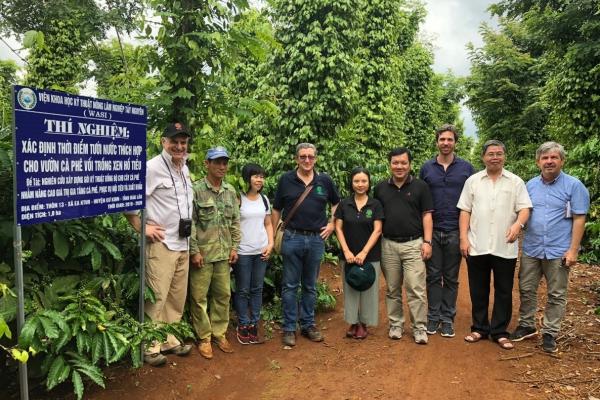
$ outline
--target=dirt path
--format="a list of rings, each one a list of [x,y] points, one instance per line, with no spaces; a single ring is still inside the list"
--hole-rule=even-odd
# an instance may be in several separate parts
[[[449,339],[436,335],[431,337],[428,346],[415,345],[410,334],[397,341],[387,339],[387,320],[385,312],[383,282],[381,289],[380,325],[363,341],[344,338],[346,325],[343,319],[343,295],[338,295],[338,305],[335,311],[317,315],[317,322],[327,337],[323,343],[313,343],[301,337],[293,350],[284,350],[281,345],[279,332],[275,332],[273,339],[262,345],[243,346],[235,342],[235,354],[227,355],[215,348],[215,358],[210,361],[205,360],[195,351],[187,358],[170,357],[167,367],[133,370],[122,367],[110,369],[106,391],[89,386],[85,398],[102,399],[113,399],[125,396],[129,399],[310,399],[470,399],[505,399],[544,398],[540,391],[505,381],[514,377],[514,365],[499,358],[517,355],[517,351],[504,351],[489,340],[470,345],[462,339],[470,327],[470,307],[466,270],[464,264],[461,271],[455,338]],[[339,269],[330,266],[323,268],[322,275],[334,290],[340,290]]]

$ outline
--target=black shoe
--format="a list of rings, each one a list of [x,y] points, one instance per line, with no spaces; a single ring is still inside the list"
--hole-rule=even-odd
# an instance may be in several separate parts
[[[432,335],[436,334],[438,329],[440,325],[440,322],[438,321],[430,321],[432,320],[428,321],[426,332],[428,335]]]
[[[296,342],[295,332],[291,331],[284,331],[283,333],[282,340],[282,345],[287,346],[291,347],[295,346]]]
[[[246,345],[251,343],[249,333],[248,326],[244,325],[238,325],[236,332],[236,336],[239,343],[243,345]]]
[[[441,328],[440,333],[442,337],[451,338],[455,336],[455,332],[453,326],[453,324],[448,322],[444,322],[441,324]]]
[[[320,342],[324,340],[324,338],[322,334],[317,329],[314,325],[306,329],[302,329],[301,334],[305,337],[314,342]]]
[[[516,330],[511,334],[510,333],[509,339],[512,341],[516,342],[531,338],[537,335],[538,333],[537,329],[535,327],[531,327],[517,326]]]
[[[249,343],[254,344],[259,344],[264,343],[264,341],[259,335],[258,331],[258,327],[255,325],[249,325],[248,328],[249,339]]]
[[[547,333],[545,333],[541,336],[543,337],[542,348],[545,352],[550,353],[555,353],[558,351],[555,339],[553,336]]]

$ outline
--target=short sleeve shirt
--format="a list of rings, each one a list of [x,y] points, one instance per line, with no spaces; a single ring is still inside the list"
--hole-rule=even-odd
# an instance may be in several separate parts
[[[340,199],[337,188],[330,177],[327,174],[314,172],[312,183],[313,187],[312,190],[300,205],[290,221],[286,225],[287,228],[317,232],[323,227],[327,225],[328,221],[326,212],[327,204],[336,205],[339,203]],[[282,219],[285,220],[289,212],[293,207],[296,201],[302,194],[307,186],[304,183],[297,175],[296,169],[285,173],[280,177],[273,205],[274,209],[282,211]]]
[[[254,200],[250,200],[246,195],[241,194],[240,217],[241,241],[238,250],[238,254],[245,255],[252,255],[261,254],[263,249],[268,245],[268,237],[265,225],[265,217],[271,213],[270,209],[270,205],[266,196],[260,195]]]
[[[165,238],[163,242],[168,249],[174,251],[188,251],[188,238],[179,238],[179,218],[191,218],[193,198],[192,185],[188,168],[184,165],[181,170],[176,169],[172,162],[172,158],[164,149],[161,154],[152,158],[147,164],[146,175],[146,207],[147,223],[152,224],[157,224],[165,228]]]
[[[515,223],[519,211],[526,208],[531,208],[532,204],[523,181],[520,177],[508,171],[503,169],[501,175],[494,184],[485,169],[468,178],[465,184],[458,203],[458,208],[471,214],[468,235],[470,247],[469,253],[474,256],[489,254],[508,259],[518,258],[518,242],[506,243],[506,233],[511,225]]]
[[[527,256],[543,259],[554,259],[561,258],[570,246],[572,237],[573,215],[583,215],[587,214],[590,204],[589,192],[581,182],[576,178],[562,172],[553,182],[544,182],[540,175],[528,181],[526,187],[533,204],[533,208],[523,242],[523,251]]]
[[[366,203],[359,212],[353,197],[349,197],[341,201],[335,212],[335,218],[343,220],[343,231],[346,242],[351,252],[356,255],[364,248],[374,230],[374,221],[384,219],[383,208],[380,202],[376,199],[369,197]],[[369,252],[365,260],[371,262],[380,261],[381,253],[381,246],[379,239]]]
[[[433,221],[434,229],[446,232],[454,231],[458,230],[458,223],[460,210],[456,207],[466,179],[475,173],[473,166],[468,162],[454,155],[452,163],[446,169],[437,161],[437,157],[427,161],[420,170],[420,178],[426,182],[430,189],[434,204]]]
[[[384,213],[383,236],[390,238],[414,236],[423,236],[423,213],[433,212],[433,203],[429,188],[425,182],[419,179],[409,176],[404,184],[399,188],[394,184],[392,178],[390,178],[377,184],[374,191],[375,195],[374,197],[380,201],[384,209]]]

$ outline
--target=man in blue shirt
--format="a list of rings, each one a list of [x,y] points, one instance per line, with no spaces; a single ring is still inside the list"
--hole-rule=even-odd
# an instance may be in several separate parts
[[[458,289],[458,277],[461,258],[459,243],[459,229],[458,224],[459,210],[456,206],[466,180],[475,172],[473,166],[468,162],[458,157],[454,152],[458,137],[457,129],[453,125],[445,124],[436,131],[436,145],[439,151],[438,155],[424,164],[420,171],[420,178],[426,182],[429,186],[434,205],[433,220],[432,257],[426,262],[427,278],[428,315],[427,334],[432,335],[436,333],[441,323],[441,336],[450,338],[455,336],[453,324],[456,312],[456,304]]]
[[[519,275],[519,285],[521,301],[519,323],[511,338],[514,342],[537,336],[535,314],[537,307],[537,291],[541,277],[546,277],[548,296],[542,326],[542,347],[544,351],[552,353],[557,351],[556,341],[566,306],[569,268],[576,263],[585,224],[585,216],[589,210],[590,200],[589,192],[579,180],[561,171],[566,158],[563,146],[555,142],[546,142],[536,150],[536,162],[541,171],[541,175],[533,178],[527,183],[527,189],[533,204],[533,209],[525,235]]]

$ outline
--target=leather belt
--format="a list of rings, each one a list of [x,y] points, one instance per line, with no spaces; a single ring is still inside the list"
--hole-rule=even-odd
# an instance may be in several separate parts
[[[308,236],[315,236],[320,234],[320,232],[311,231],[307,230],[303,230],[290,228],[286,228],[286,230],[292,233],[297,234]]]
[[[411,241],[416,240],[422,237],[422,236],[418,235],[420,236],[410,236],[394,237],[384,236],[385,239],[393,241],[399,243],[403,243]]]

